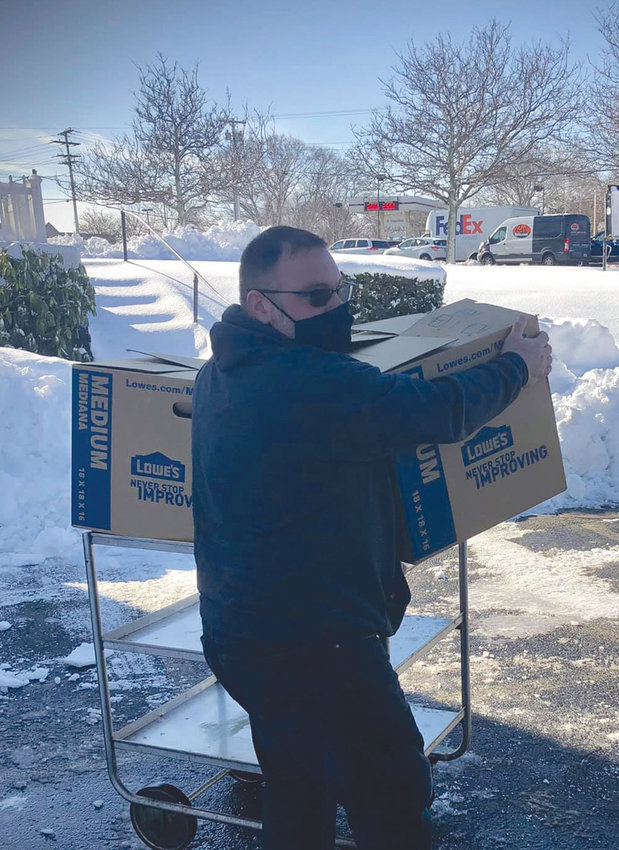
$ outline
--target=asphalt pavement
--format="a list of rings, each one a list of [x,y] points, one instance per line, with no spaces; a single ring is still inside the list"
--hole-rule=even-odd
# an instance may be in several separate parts
[[[473,735],[469,751],[458,760],[435,765],[434,850],[615,850],[619,845],[619,741],[618,708],[619,626],[615,618],[596,615],[596,609],[579,616],[542,629],[528,614],[526,600],[514,598],[513,605],[491,609],[477,601],[476,592],[494,568],[477,555],[470,558],[472,714]],[[81,641],[91,641],[87,605],[83,592],[51,593],[41,600],[33,588],[32,599],[0,608],[0,619],[13,623],[0,637],[0,663],[23,669],[32,663],[50,666],[48,677],[0,696],[0,849],[27,850],[56,847],[66,850],[137,850],[144,847],[132,829],[127,805],[112,787],[106,772],[95,670],[87,667],[75,672],[60,661]],[[596,549],[608,555],[591,563],[591,579],[613,596],[619,589],[619,513],[580,512],[530,518],[510,525],[518,530],[518,545],[567,565],[574,552]],[[121,654],[113,666],[115,723],[120,726],[179,694],[204,676],[207,668],[186,661]],[[459,705],[460,667],[456,634],[442,642],[401,676],[410,700],[447,708]],[[131,753],[119,753],[119,774],[132,790],[158,782],[169,782],[189,793],[217,770],[181,761]],[[416,609],[448,616],[457,595],[456,562],[453,550],[408,571]],[[259,819],[261,788],[246,788],[227,776],[199,799],[204,807]],[[202,821],[189,850],[259,850],[261,844],[259,832]],[[108,600],[105,611],[120,621],[137,612]],[[499,626],[516,618],[520,626],[515,635]],[[456,729],[445,746],[457,746],[459,733]],[[340,815],[340,829],[346,830],[345,817]]]

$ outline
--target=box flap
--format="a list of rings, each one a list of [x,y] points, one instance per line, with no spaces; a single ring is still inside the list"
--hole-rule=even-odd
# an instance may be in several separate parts
[[[369,333],[357,333],[352,335],[351,342],[353,348],[356,348],[376,342],[382,342],[395,337],[391,334],[375,333]]]
[[[464,299],[449,305],[445,306],[425,315],[411,327],[403,332],[403,336],[416,335],[427,337],[436,337],[450,335],[453,341],[462,342],[509,328],[523,312],[488,304],[475,302],[471,299]]]
[[[190,369],[199,370],[206,361],[200,358],[184,356],[185,355],[167,355],[159,354],[132,349],[127,349],[127,351],[144,355],[150,358],[154,358],[157,362],[180,367],[184,369]]]
[[[94,369],[116,369],[125,371],[140,372],[161,375],[175,375],[181,371],[185,371],[186,367],[179,365],[167,364],[157,360],[135,359],[126,358],[128,359],[116,360],[97,361],[86,363],[80,363],[74,364],[74,367]]]
[[[361,332],[365,331],[396,335],[402,334],[420,319],[427,315],[422,313],[394,317],[387,319],[353,325],[353,332],[357,331]]]
[[[355,351],[352,356],[359,360],[378,367],[383,371],[388,371],[423,356],[452,342],[454,338],[446,337],[432,337],[434,338],[395,336],[384,340]]]

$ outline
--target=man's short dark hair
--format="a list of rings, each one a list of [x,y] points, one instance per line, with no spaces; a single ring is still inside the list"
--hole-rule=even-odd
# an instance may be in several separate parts
[[[316,249],[326,248],[326,242],[320,237],[306,230],[288,226],[274,226],[264,231],[247,245],[241,257],[239,273],[239,294],[241,306],[245,306],[248,292],[253,289],[259,289],[263,284],[263,276],[274,268],[281,256],[286,246],[291,254]]]

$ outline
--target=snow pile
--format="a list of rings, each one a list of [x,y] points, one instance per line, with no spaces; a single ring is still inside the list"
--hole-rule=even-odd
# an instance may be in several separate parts
[[[53,245],[48,242],[44,243],[30,242],[12,242],[10,243],[0,243],[0,249],[4,251],[11,257],[18,260],[22,260],[24,249],[31,250],[38,254],[44,253],[55,254],[60,254],[65,268],[77,268],[80,264],[80,251],[74,243],[66,242]]]
[[[68,475],[70,452],[70,388],[71,364],[63,359],[42,357],[18,349],[0,348],[0,396],[2,411],[2,438],[0,442],[0,563],[4,569],[39,563],[51,556],[79,553],[79,538],[70,527],[70,499]],[[7,553],[21,553],[19,558],[7,557]]]
[[[191,227],[186,227],[162,234],[163,238],[169,243],[180,256],[187,260],[224,261],[238,261],[244,248],[263,229],[252,221],[219,222],[203,232]],[[122,243],[112,245],[101,237],[92,237],[85,240],[79,235],[51,238],[49,242],[56,245],[73,245],[81,248],[82,258],[123,258]],[[175,255],[158,239],[153,234],[130,238],[127,243],[128,259],[169,260]]]
[[[609,329],[594,319],[540,319],[540,327],[548,333],[552,330],[552,338],[553,356],[569,366],[570,371],[580,376],[589,370],[597,368],[606,369],[619,365],[619,350]]]
[[[64,663],[71,667],[78,668],[90,667],[95,666],[96,662],[95,652],[93,644],[83,642],[78,646],[66,657],[62,659]],[[106,657],[112,653],[112,650],[104,650]]]
[[[568,487],[567,492],[550,500],[549,507],[593,507],[619,501],[619,385],[619,367],[612,369],[596,369],[585,372],[581,378],[574,377],[572,388],[562,394],[553,392],[553,398]]]
[[[114,246],[106,238],[94,236],[85,239],[79,234],[64,235],[66,236],[50,237],[47,244],[61,248],[65,246],[70,246],[78,249],[81,255],[94,257],[103,256],[112,256],[118,258],[123,258],[122,245]]]

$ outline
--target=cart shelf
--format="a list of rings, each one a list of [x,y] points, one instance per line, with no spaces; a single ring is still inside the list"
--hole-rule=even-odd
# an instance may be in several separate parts
[[[242,707],[232,699],[214,677],[210,677],[185,693],[116,733],[113,738],[121,747],[139,747],[154,754],[165,754],[190,761],[207,763],[255,772],[260,772],[252,741],[248,716]],[[413,705],[411,709],[425,742],[426,752],[430,752],[454,727],[462,718],[462,712],[434,709]]]
[[[154,613],[147,615],[104,635],[105,648],[179,658],[194,661],[204,661],[200,638],[202,627],[199,611],[199,596],[195,594]],[[402,672],[411,663],[425,653],[446,634],[460,625],[461,617],[451,619],[406,615],[397,633],[389,641],[390,662],[398,672]]]

